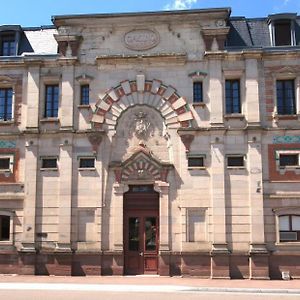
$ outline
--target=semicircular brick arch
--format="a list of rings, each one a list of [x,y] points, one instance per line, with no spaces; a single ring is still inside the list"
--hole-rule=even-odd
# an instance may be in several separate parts
[[[114,130],[121,113],[132,106],[139,105],[146,105],[151,106],[160,111],[166,122],[166,126],[191,127],[191,122],[194,118],[192,113],[189,109],[186,100],[178,95],[175,88],[165,85],[160,81],[155,79],[151,81],[145,80],[145,76],[143,74],[139,74],[134,81],[127,80],[120,83],[117,87],[113,88],[106,93],[104,97],[97,102],[95,111],[91,120],[95,127],[101,127],[106,124],[109,130]]]

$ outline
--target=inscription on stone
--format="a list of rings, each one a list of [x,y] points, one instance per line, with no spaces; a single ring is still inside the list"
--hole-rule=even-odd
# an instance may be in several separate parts
[[[130,50],[135,50],[139,51],[146,50],[150,49],[156,46],[159,42],[159,34],[154,31],[146,29],[141,29],[139,30],[133,30],[125,34],[124,38],[124,42],[127,48],[132,49]]]

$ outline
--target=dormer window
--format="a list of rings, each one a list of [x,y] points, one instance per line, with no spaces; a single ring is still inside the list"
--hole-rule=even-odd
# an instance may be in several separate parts
[[[1,47],[1,55],[4,56],[15,56],[16,54],[16,47],[15,36],[13,35],[4,35],[2,36]]]
[[[0,26],[0,56],[17,56],[19,53],[19,48],[21,37],[23,33],[21,26],[17,25],[4,25]]]
[[[269,16],[269,24],[270,28],[271,42],[272,46],[293,46],[296,44],[295,41],[295,27],[294,29],[295,18],[298,16],[295,14],[275,14],[277,15],[273,15]]]

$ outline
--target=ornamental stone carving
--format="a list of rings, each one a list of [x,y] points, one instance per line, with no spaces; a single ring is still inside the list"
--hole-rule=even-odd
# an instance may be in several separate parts
[[[146,29],[140,29],[138,30],[133,30],[125,34],[124,38],[124,42],[126,47],[132,50],[141,51],[150,49],[158,45],[160,40],[159,34],[156,32],[152,30]]]

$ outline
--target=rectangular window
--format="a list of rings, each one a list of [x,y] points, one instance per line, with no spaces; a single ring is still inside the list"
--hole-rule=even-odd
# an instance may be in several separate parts
[[[7,216],[0,215],[0,241],[9,241],[10,237],[10,218],[11,217]]]
[[[240,89],[240,81],[238,80],[226,80],[225,85],[225,100],[226,110],[226,114],[241,113],[241,108]]]
[[[275,45],[278,46],[286,46],[291,45],[291,24],[290,20],[286,21],[278,21],[274,24],[275,36]]]
[[[279,224],[280,242],[285,242],[300,241],[300,216],[296,215],[287,215],[283,216],[279,216]]]
[[[3,37],[2,35],[1,48],[1,55],[4,56],[13,56],[17,55],[16,52],[16,47],[15,36],[13,35],[4,35]]]
[[[193,85],[193,103],[202,103],[203,101],[203,87],[202,82],[194,82]]]
[[[299,166],[299,154],[280,154],[279,157],[279,164],[281,167],[290,166]]]
[[[235,156],[227,156],[227,166],[230,167],[244,167],[245,162],[244,161],[244,157],[243,155],[239,156],[237,155],[233,155]]]
[[[12,120],[12,105],[13,89],[11,88],[1,88],[0,91],[0,121],[7,121]]]
[[[277,80],[276,84],[277,96],[277,113],[280,115],[287,115],[296,114],[295,95],[294,80]]]
[[[59,86],[57,85],[46,85],[45,90],[45,118],[54,117],[54,118],[58,117],[58,113],[59,97]]]
[[[188,157],[188,167],[191,168],[196,167],[194,168],[200,167],[204,167],[204,157]]]
[[[41,168],[44,169],[57,169],[57,158],[42,158],[42,164]]]
[[[95,168],[95,158],[80,158],[79,164],[79,168],[84,169],[85,169]]]
[[[90,88],[88,84],[84,85],[81,85],[81,91],[80,104],[83,105],[89,105],[90,102],[89,97],[89,90]]]
[[[3,171],[10,170],[10,158],[8,157],[6,158],[0,158],[0,171]]]

